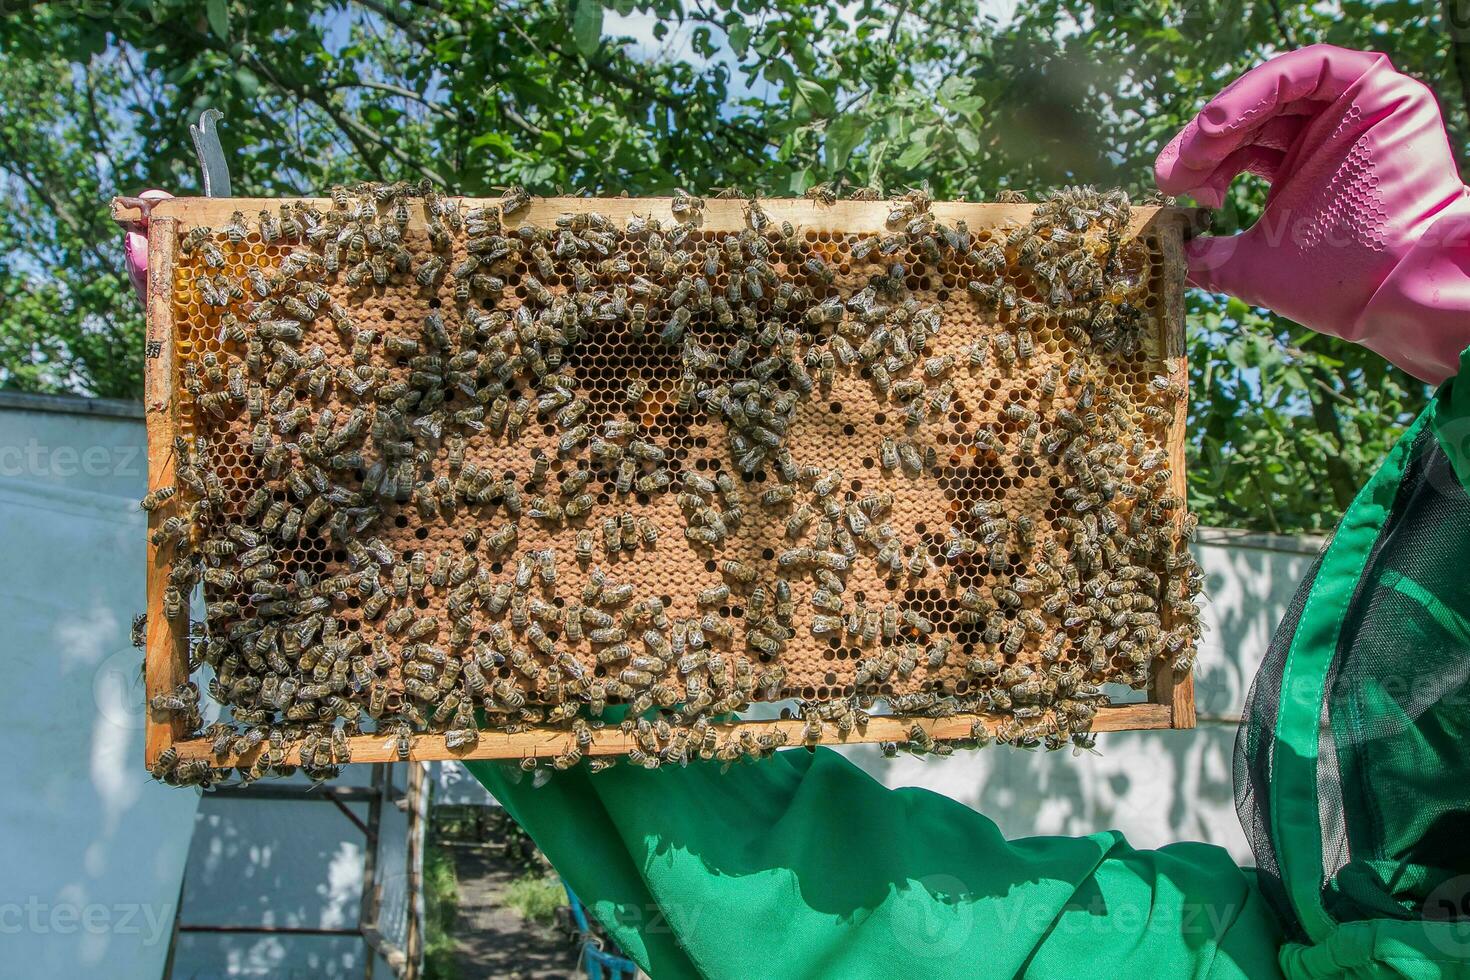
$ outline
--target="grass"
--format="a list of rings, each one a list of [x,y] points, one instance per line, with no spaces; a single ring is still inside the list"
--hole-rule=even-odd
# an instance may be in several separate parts
[[[425,906],[424,980],[461,980],[455,961],[454,927],[458,912],[458,883],[452,858],[430,834],[425,853],[423,882]]]
[[[533,872],[516,879],[507,888],[505,894],[505,904],[516,911],[525,919],[546,923],[554,921],[556,910],[566,904],[565,892],[557,878]]]

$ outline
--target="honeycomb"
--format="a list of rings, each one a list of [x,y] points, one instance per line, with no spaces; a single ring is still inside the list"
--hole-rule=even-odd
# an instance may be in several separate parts
[[[182,507],[179,592],[204,579],[206,621],[195,629],[192,664],[234,716],[203,731],[223,756],[265,747],[248,777],[272,770],[272,746],[304,740],[307,772],[331,775],[344,737],[370,727],[403,741],[431,729],[472,745],[478,729],[598,726],[604,704],[630,703],[644,764],[727,751],[708,737],[708,718],[758,700],[797,699],[799,716],[860,723],[870,709],[922,716],[964,710],[1003,716],[1002,741],[1056,745],[1085,734],[1106,682],[1143,687],[1156,670],[1188,666],[1197,630],[1174,452],[1183,418],[1182,365],[1167,348],[1166,263],[1158,229],[1125,238],[1127,204],[1107,222],[1088,209],[1075,226],[943,223],[923,198],[896,202],[888,231],[852,233],[761,220],[759,203],[741,231],[705,227],[699,202],[686,202],[685,220],[586,218],[607,201],[561,201],[556,221],[517,221],[510,201],[470,202],[367,188],[182,233],[172,273]],[[1048,292],[1036,251],[1068,239],[1104,273],[1089,298]],[[190,681],[164,707],[197,715],[198,687]],[[471,270],[481,234],[505,254]],[[1099,307],[1128,321],[1098,335]],[[1076,197],[1051,203],[1055,216],[1076,215]]]

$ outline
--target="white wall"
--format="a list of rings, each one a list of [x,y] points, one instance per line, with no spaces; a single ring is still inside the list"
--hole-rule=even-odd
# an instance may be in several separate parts
[[[432,789],[432,800],[435,805],[466,805],[495,806],[499,805],[483,786],[473,777],[465,766],[456,761],[437,761],[429,764],[429,779]]]
[[[182,922],[353,927],[358,920],[364,836],[333,804],[229,799],[156,784],[143,767],[142,653],[130,646],[130,620],[144,608],[145,519],[136,502],[147,489],[142,412],[138,405],[0,393],[0,637],[7,684],[0,688],[0,714],[7,728],[0,764],[6,790],[0,794],[0,979],[42,976],[156,980],[164,970],[187,861]],[[174,976],[362,976],[366,956],[361,939],[185,933],[175,951]],[[383,888],[378,925],[390,943],[404,944],[409,904],[406,815],[397,805],[383,807],[377,877]],[[342,786],[370,780],[370,767],[352,767]],[[400,797],[405,789],[405,766],[392,767]],[[375,976],[393,975],[377,957]],[[366,804],[347,805],[365,821]]]
[[[54,401],[0,397],[0,654],[6,682],[0,689],[0,715],[6,727],[0,764],[5,786],[0,802],[0,977],[88,977],[155,979],[164,965],[198,792],[171,789],[152,783],[142,765],[143,695],[138,669],[143,658],[128,640],[131,618],[144,607],[144,522],[135,502],[145,489],[141,413],[133,406],[88,405],[89,415],[54,411]]]

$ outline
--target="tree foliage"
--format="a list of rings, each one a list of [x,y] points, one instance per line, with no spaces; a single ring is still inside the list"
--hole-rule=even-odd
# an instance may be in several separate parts
[[[11,218],[0,227],[0,384],[136,398],[141,387],[140,320],[121,272],[106,199],[153,185],[184,193],[198,187],[185,123],[209,105],[221,109],[237,194],[314,193],[339,180],[422,178],[470,195],[519,181],[536,192],[649,193],[733,186],[767,195],[797,194],[818,180],[891,189],[926,184],[937,197],[979,199],[1006,187],[1040,192],[1070,182],[1149,189],[1152,155],[1206,99],[1239,73],[1282,49],[1317,41],[1381,50],[1440,92],[1457,151],[1466,146],[1470,53],[1433,4],[1399,2],[1298,5],[1272,0],[1115,0],[1106,4],[1020,0],[1009,17],[977,16],[975,4],[951,0],[820,2],[809,0],[285,0],[263,4],[241,0],[87,0],[29,5],[0,20],[0,172]],[[1284,531],[1327,527],[1427,395],[1424,387],[1369,353],[1225,298],[1193,294],[1190,303],[1192,501],[1206,521]],[[1264,198],[1261,186],[1238,183],[1216,227],[1227,232],[1250,223]]]

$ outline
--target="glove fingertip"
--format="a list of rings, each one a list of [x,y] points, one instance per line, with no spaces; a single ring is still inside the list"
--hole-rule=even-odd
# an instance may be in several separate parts
[[[1180,164],[1180,147],[1189,132],[1189,126],[1174,136],[1158,154],[1154,163],[1154,177],[1156,185],[1164,194],[1181,194],[1187,189],[1183,184],[1190,175],[1189,171]]]
[[[139,296],[140,301],[146,301],[146,290],[148,239],[144,233],[131,231],[127,233],[124,245],[124,263],[130,279]]]
[[[1235,294],[1230,284],[1234,278],[1230,273],[1232,262],[1236,257],[1239,244],[1239,236],[1211,236],[1197,238],[1186,243],[1187,272],[1186,277],[1189,284],[1208,291]]]

